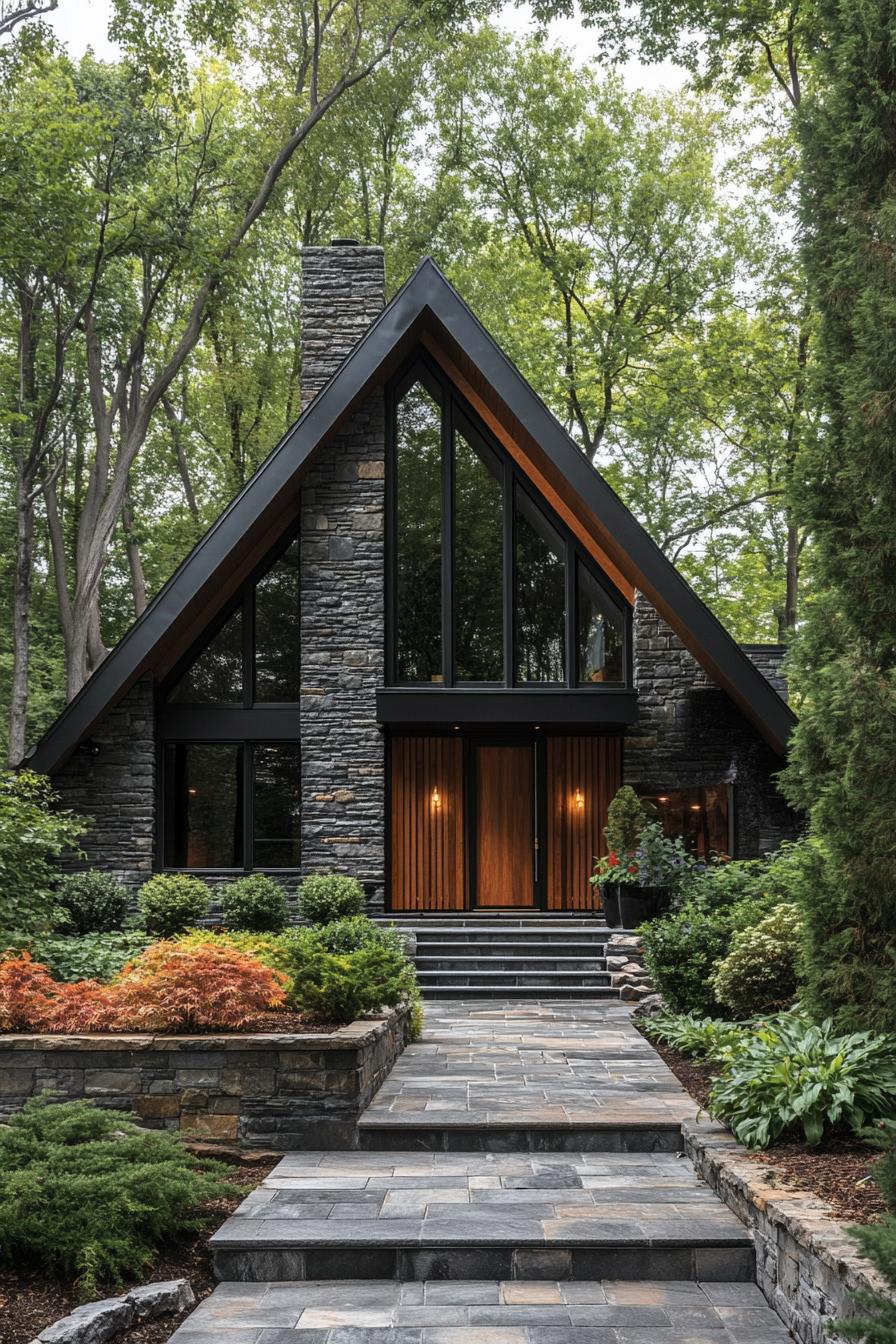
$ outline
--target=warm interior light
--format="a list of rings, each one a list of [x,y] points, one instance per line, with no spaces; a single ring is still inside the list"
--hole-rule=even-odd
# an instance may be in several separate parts
[[[195,787],[192,787],[187,790],[189,796],[195,796],[198,791]]]
[[[576,788],[574,799],[574,805],[577,810],[584,810],[584,796],[582,791],[580,788]]]
[[[698,813],[701,809],[701,804],[691,804],[689,809]]]
[[[660,803],[664,803],[668,802],[668,796],[659,796],[658,800]]]
[[[438,787],[433,788],[431,797],[433,810],[440,809],[442,800]]]

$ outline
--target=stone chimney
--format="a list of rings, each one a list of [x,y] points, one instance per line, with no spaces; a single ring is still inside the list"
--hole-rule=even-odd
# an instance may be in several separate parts
[[[352,240],[334,239],[330,245],[302,248],[301,321],[302,352],[301,401],[303,410],[323,387],[363,335],[385,305],[384,253],[380,246],[363,246]]]

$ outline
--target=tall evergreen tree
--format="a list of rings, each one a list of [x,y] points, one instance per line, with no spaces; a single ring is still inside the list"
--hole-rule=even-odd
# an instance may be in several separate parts
[[[816,593],[794,658],[805,698],[785,780],[792,801],[806,808],[827,852],[808,894],[809,942],[805,957],[806,993],[814,1011],[834,1013],[843,1025],[896,1029],[896,482],[896,12],[890,0],[818,0],[823,40],[813,92],[801,107],[802,201],[807,266],[820,326],[815,364],[820,431],[805,448],[797,469],[796,509],[815,538]]]

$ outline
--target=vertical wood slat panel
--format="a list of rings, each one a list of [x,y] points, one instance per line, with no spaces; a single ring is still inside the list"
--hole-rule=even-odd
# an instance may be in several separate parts
[[[550,910],[583,910],[595,908],[599,903],[598,893],[589,881],[595,857],[606,850],[603,835],[609,802],[621,782],[621,739],[614,736],[571,736],[547,738],[548,844],[548,878],[547,905]],[[584,806],[579,810],[575,804],[576,788],[582,790]]]
[[[394,737],[390,742],[391,764],[390,832],[391,842],[390,898],[392,910],[461,910],[465,909],[465,868],[463,810],[463,744],[459,739],[442,737]],[[439,790],[440,806],[434,808],[432,798],[434,788]]]

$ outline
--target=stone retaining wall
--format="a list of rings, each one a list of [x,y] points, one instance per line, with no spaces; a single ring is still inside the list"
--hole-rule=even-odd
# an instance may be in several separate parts
[[[843,1223],[833,1218],[829,1204],[811,1193],[775,1185],[774,1168],[752,1162],[728,1130],[714,1122],[682,1124],[685,1148],[700,1176],[754,1234],[758,1284],[767,1300],[801,1344],[835,1344],[840,1337],[830,1329],[835,1321],[857,1314],[851,1295],[856,1292],[886,1292],[886,1286],[869,1263],[861,1258]]]
[[[167,1036],[140,1034],[101,1036],[8,1035],[0,1037],[0,1121],[21,1108],[29,1097],[51,1090],[62,1099],[89,1098],[104,1106],[129,1110],[147,1127],[179,1131],[192,1139],[285,1151],[292,1149],[341,1149],[357,1147],[357,1119],[386,1077],[408,1040],[408,1012],[403,1008],[381,1019],[357,1021],[330,1034]]]

